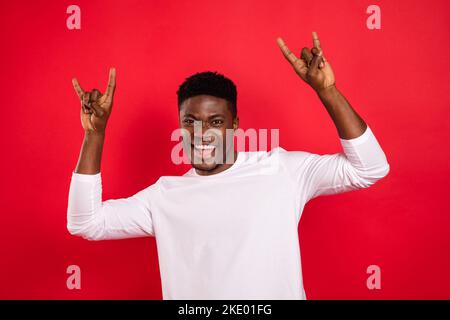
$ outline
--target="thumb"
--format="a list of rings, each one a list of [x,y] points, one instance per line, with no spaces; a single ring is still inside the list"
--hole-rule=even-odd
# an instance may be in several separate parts
[[[319,65],[322,61],[322,56],[316,54],[315,53],[311,62],[310,69],[313,72],[315,72],[319,70]]]
[[[96,101],[95,101],[91,103],[91,107],[95,116],[100,117],[102,117],[104,113],[103,109],[98,105]]]

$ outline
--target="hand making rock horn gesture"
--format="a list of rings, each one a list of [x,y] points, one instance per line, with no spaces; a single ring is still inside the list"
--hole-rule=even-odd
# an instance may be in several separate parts
[[[98,133],[104,133],[108,119],[110,115],[113,103],[113,98],[116,82],[116,72],[115,68],[111,68],[109,74],[109,81],[105,92],[103,95],[98,89],[94,89],[91,91],[84,91],[81,87],[76,78],[72,79],[73,86],[81,101],[81,120],[84,130],[89,133],[93,132]]]
[[[330,64],[325,58],[323,54],[318,36],[316,32],[312,32],[313,48],[311,49],[304,47],[301,52],[300,59],[295,54],[291,52],[281,37],[277,37],[277,42],[283,54],[293,67],[297,74],[318,93],[322,92],[322,91],[332,87],[335,85],[335,79],[333,71]]]

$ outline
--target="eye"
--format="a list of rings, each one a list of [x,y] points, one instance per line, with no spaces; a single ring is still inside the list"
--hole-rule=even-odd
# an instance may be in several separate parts
[[[185,119],[184,118],[183,123],[187,125],[192,125],[194,122],[194,120],[190,119]]]
[[[214,126],[218,126],[222,124],[223,124],[223,120],[215,119],[217,120],[213,120],[212,123]]]

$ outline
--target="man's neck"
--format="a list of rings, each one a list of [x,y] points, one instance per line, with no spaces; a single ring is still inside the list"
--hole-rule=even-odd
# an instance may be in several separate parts
[[[232,158],[232,163],[226,163],[229,161],[224,161],[226,162],[222,164],[220,164],[213,169],[211,170],[204,170],[194,169],[197,174],[203,176],[207,176],[216,174],[224,171],[228,169],[232,166],[233,166],[236,161],[238,152],[234,150]],[[228,156],[227,159],[228,160]]]

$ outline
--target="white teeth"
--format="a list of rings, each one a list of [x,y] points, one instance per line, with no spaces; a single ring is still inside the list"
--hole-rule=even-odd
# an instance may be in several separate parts
[[[211,145],[195,145],[196,150],[197,149],[204,150],[210,150],[215,148],[215,146]]]

